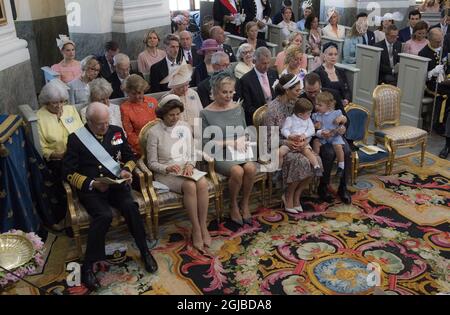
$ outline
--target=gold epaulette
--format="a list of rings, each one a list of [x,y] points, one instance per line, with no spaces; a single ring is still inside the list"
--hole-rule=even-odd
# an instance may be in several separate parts
[[[73,173],[67,177],[67,179],[72,186],[75,187],[79,190],[81,190],[85,181],[87,180],[87,177],[82,175],[78,173]]]
[[[123,166],[127,168],[132,172],[136,166],[136,165],[135,161],[132,160],[128,162]]]

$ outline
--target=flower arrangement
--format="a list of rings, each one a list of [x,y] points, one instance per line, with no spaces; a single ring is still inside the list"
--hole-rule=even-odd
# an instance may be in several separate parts
[[[16,275],[22,277],[22,278],[35,272],[37,268],[38,268],[44,265],[43,252],[44,244],[39,236],[32,232],[30,233],[26,233],[22,231],[16,230],[11,230],[4,234],[15,235],[20,235],[25,237],[30,240],[33,245],[34,252],[33,256],[30,261],[23,265],[11,271]],[[20,280],[13,275],[2,270],[0,270],[0,288],[5,288]]]

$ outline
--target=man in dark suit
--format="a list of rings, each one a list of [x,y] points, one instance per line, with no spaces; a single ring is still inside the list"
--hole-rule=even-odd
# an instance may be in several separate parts
[[[386,39],[377,43],[376,46],[383,49],[381,55],[380,66],[379,83],[384,83],[388,84],[397,85],[398,73],[398,64],[400,60],[398,54],[401,53],[402,45],[398,40],[398,28],[394,25],[390,25],[386,31]]]
[[[114,56],[114,65],[115,71],[111,75],[108,80],[110,82],[113,89],[113,92],[110,98],[112,99],[121,98],[125,97],[125,93],[122,90],[122,84],[125,79],[132,74],[137,74],[143,77],[143,73],[132,71],[130,68],[130,60],[128,56],[120,53]]]
[[[257,22],[260,30],[264,28],[267,21],[271,14],[271,5],[270,0],[241,0],[241,6],[245,13],[246,17],[244,23],[241,28],[241,36],[246,37],[245,30],[246,24],[251,21]],[[265,40],[265,32],[259,31],[258,33],[258,38]]]
[[[408,26],[404,28],[399,31],[399,41],[403,43],[404,43],[411,39],[411,37],[413,33],[413,29],[416,24],[421,20],[421,14],[419,10],[412,10],[414,11],[410,11],[408,16],[409,18],[409,26]]]
[[[367,45],[374,46],[376,42],[375,41],[375,33],[367,29],[366,33],[362,35],[363,43],[365,45]],[[368,17],[367,13],[363,12],[362,12],[357,15],[357,22],[361,23],[359,24],[365,23],[363,24],[368,25]]]
[[[269,103],[274,99],[275,95],[273,88],[274,82],[278,79],[278,75],[276,71],[269,69],[271,60],[271,53],[269,49],[265,47],[260,47],[255,52],[255,67],[241,78],[238,83],[241,97],[243,100],[243,106],[246,118],[246,122],[248,126],[253,125],[253,115],[256,110],[265,104]]]
[[[213,54],[211,58],[211,63],[214,71],[213,75],[221,72],[226,70],[230,64],[229,57],[224,51],[220,51]],[[211,93],[210,76],[208,78],[200,82],[197,86],[197,92],[200,98],[202,105],[205,108],[214,101],[211,98]]]
[[[216,40],[222,50],[229,55],[230,61],[231,62],[236,62],[236,58],[233,51],[231,46],[226,44],[224,44],[226,39],[224,31],[220,26],[215,26],[211,28],[210,33],[210,38]]]
[[[236,15],[241,13],[241,9],[239,3],[239,1],[235,0],[214,0],[213,9],[213,16],[215,21],[229,33],[239,36],[239,27],[235,22],[234,24]]]
[[[187,63],[184,59],[180,61],[177,58],[179,53],[180,45],[179,37],[172,34],[168,34],[164,40],[164,44],[166,53],[166,57],[159,62],[153,65],[150,70],[150,88],[152,93],[161,92],[170,90],[168,87],[168,83],[164,84],[159,83],[165,78],[180,65]]]
[[[450,17],[446,15],[446,10],[442,10],[441,13],[441,22],[430,27],[430,30],[434,28],[440,28],[444,36],[450,33],[450,29],[448,26],[450,23]]]
[[[324,201],[329,203],[333,202],[333,196],[329,193],[329,188],[331,177],[331,173],[336,155],[332,145],[330,144],[321,145],[320,152],[320,157],[321,157],[324,170],[323,175],[320,180],[318,191],[319,197]],[[312,102],[315,106],[315,101],[316,97],[320,92],[325,91],[332,93],[336,101],[335,110],[341,110],[346,117],[346,114],[342,104],[342,100],[337,91],[330,89],[323,89],[319,75],[313,72],[311,72],[305,76],[305,84],[304,91],[300,96],[300,98],[306,98]],[[338,195],[345,204],[352,204],[352,198],[347,188],[347,184],[350,178],[350,174],[352,167],[351,149],[348,143],[344,144],[345,163],[345,167],[340,180],[338,191]],[[349,121],[346,124],[346,129],[348,129]]]
[[[295,22],[296,21],[294,12],[296,11],[293,9],[292,2],[291,0],[284,0],[282,3],[282,7],[280,11],[272,18],[272,23],[275,25],[279,24],[283,19],[282,14],[283,8],[290,8],[292,11],[291,21]]]
[[[105,44],[105,51],[103,55],[97,56],[97,60],[98,60],[101,66],[101,70],[100,74],[104,79],[108,80],[109,78],[115,70],[114,67],[114,59],[113,61],[114,56],[118,54],[120,51],[118,43],[113,41],[110,41]]]
[[[68,137],[67,151],[63,160],[63,173],[68,182],[76,189],[80,201],[91,217],[91,222],[88,235],[85,257],[81,272],[81,280],[87,288],[93,290],[98,289],[100,285],[94,274],[93,267],[95,262],[105,259],[105,237],[112,221],[112,211],[109,205],[113,205],[121,211],[140,251],[146,270],[152,273],[158,269],[157,264],[150,252],[146,240],[146,232],[140,216],[138,205],[133,199],[131,192],[132,172],[136,165],[134,155],[129,146],[122,128],[115,126],[109,125],[109,111],[106,105],[99,103],[91,103],[88,108],[86,114],[87,125]],[[99,180],[99,178],[124,179],[124,184],[110,185]]]
[[[201,56],[197,55],[197,50],[192,48],[192,36],[190,32],[188,31],[181,31],[179,37],[180,35],[180,44],[181,48],[179,53],[184,60],[193,67],[196,67],[202,60]]]

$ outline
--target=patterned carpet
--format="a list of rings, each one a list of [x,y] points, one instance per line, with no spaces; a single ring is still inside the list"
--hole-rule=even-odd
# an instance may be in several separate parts
[[[214,241],[209,253],[203,254],[193,249],[189,242],[189,226],[185,213],[176,213],[164,219],[161,228],[161,241],[151,244],[160,268],[157,274],[151,275],[144,271],[135,247],[125,231],[114,232],[109,237],[109,243],[121,242],[128,246],[127,256],[118,256],[98,265],[98,276],[103,288],[94,294],[266,294],[310,295],[369,294],[379,293],[405,295],[430,294],[450,292],[450,163],[427,154],[426,167],[420,168],[416,157],[406,157],[397,162],[392,176],[378,176],[382,170],[371,169],[360,175],[353,191],[353,205],[343,205],[338,198],[335,204],[322,203],[313,196],[303,198],[302,203],[305,210],[304,214],[291,215],[279,209],[260,209],[254,213],[252,226],[245,226],[239,229],[233,222],[225,221],[218,225],[215,220],[211,221],[210,228]],[[46,266],[44,274],[31,279],[48,291],[66,294],[90,294],[84,287],[68,287],[65,280],[67,276],[61,258],[51,259],[61,251],[67,252],[67,244],[52,250],[48,264],[61,266],[60,270]],[[36,290],[18,284],[14,293],[21,294],[38,294]],[[59,237],[58,242],[67,242],[66,237]]]

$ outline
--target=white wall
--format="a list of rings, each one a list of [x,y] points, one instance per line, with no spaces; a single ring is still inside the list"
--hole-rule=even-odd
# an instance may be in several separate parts
[[[111,18],[113,14],[115,0],[65,0],[66,7],[67,9],[69,4],[78,4],[82,11],[78,12],[70,13],[68,17],[69,19],[69,23],[70,32],[77,33],[97,34],[110,33],[112,30]],[[79,15],[79,23],[74,24],[70,23],[71,14]]]

